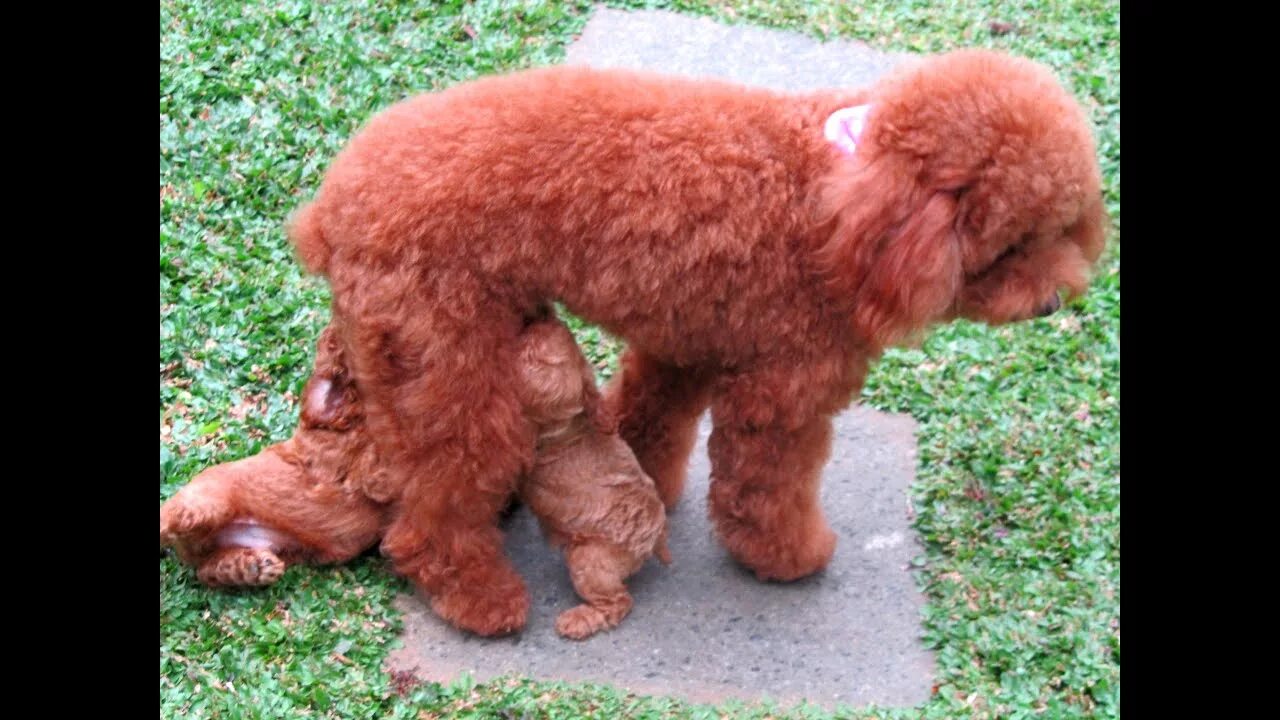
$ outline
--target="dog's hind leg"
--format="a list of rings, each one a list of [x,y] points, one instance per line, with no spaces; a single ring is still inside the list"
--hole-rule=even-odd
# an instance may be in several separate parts
[[[481,635],[498,635],[523,628],[529,604],[526,586],[504,553],[497,518],[512,497],[517,476],[528,468],[533,458],[534,430],[526,421],[512,381],[517,336],[524,326],[522,315],[465,272],[434,268],[429,292],[409,269],[403,274],[362,270],[349,263],[334,263],[334,315],[340,318],[348,362],[365,406],[366,421],[384,462],[400,476],[395,485],[403,488],[381,546],[398,571],[430,596],[433,609],[447,621]]]
[[[619,433],[632,449],[645,472],[652,477],[665,506],[671,510],[683,493],[690,453],[696,441],[698,420],[710,401],[709,383],[703,375],[691,369],[678,368],[662,363],[629,348],[622,358],[619,372],[604,390],[606,408],[619,419]]]
[[[639,565],[634,558],[619,548],[603,543],[587,542],[568,546],[565,556],[576,592],[585,602],[560,614],[556,622],[556,630],[563,636],[573,639],[583,639],[600,631],[617,626],[633,607],[633,601],[623,582]]]

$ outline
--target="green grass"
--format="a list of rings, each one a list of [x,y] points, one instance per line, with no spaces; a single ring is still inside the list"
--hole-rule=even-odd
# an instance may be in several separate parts
[[[611,4],[660,7],[832,37],[855,37],[886,49],[926,52],[964,46],[1001,47],[1051,64],[1093,113],[1117,235],[1090,294],[1054,317],[998,330],[961,322],[936,331],[919,349],[892,351],[873,371],[863,397],[870,406],[913,414],[921,423],[919,478],[914,489],[915,522],[928,547],[918,562],[927,596],[926,639],[937,655],[937,692],[920,708],[851,710],[840,717],[1116,717],[1119,712],[1119,14],[1118,2],[817,2],[734,0]],[[290,434],[316,335],[327,319],[328,288],[300,272],[281,230],[286,215],[313,192],[328,161],[370,114],[409,94],[508,69],[555,62],[590,12],[583,2],[316,3],[165,2],[161,4],[160,414],[161,500],[209,464],[244,456]],[[161,715],[197,718],[342,717],[830,717],[817,709],[693,705],[662,698],[635,697],[613,688],[513,680],[406,687],[380,668],[400,622],[389,601],[404,586],[376,556],[334,569],[292,568],[278,586],[252,592],[211,592],[197,585],[190,570],[161,558]],[[577,326],[585,350],[607,375],[619,346],[592,328]],[[992,21],[1009,22],[1016,31],[996,36]]]

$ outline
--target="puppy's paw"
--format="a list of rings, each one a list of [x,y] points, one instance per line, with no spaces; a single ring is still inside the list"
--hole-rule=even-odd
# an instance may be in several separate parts
[[[269,549],[239,548],[231,548],[218,553],[203,564],[197,572],[198,579],[203,583],[212,587],[225,586],[265,586],[276,582],[283,574],[286,564]]]
[[[400,485],[391,473],[383,470],[371,473],[361,481],[361,490],[369,499],[379,503],[388,503],[398,499],[400,492]]]
[[[583,640],[599,632],[616,626],[621,618],[614,619],[601,610],[590,605],[583,604],[565,611],[558,616],[555,625],[556,630],[561,636],[575,640]]]
[[[162,546],[171,545],[184,536],[197,532],[205,532],[213,530],[218,520],[220,513],[209,504],[184,496],[180,493],[169,500],[160,508],[160,542]]]

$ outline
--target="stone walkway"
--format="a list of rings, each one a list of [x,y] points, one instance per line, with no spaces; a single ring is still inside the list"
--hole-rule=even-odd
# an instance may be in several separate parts
[[[517,636],[494,640],[465,635],[442,623],[417,597],[403,596],[396,604],[405,614],[404,645],[389,656],[391,668],[442,682],[467,671],[480,680],[513,673],[540,679],[607,683],[645,694],[672,695],[695,701],[768,698],[788,703],[805,699],[820,704],[911,706],[927,699],[932,682],[933,659],[919,642],[922,601],[908,565],[921,551],[909,526],[907,490],[915,469],[914,420],[855,407],[838,418],[832,459],[825,471],[822,500],[840,542],[834,560],[824,573],[790,584],[761,583],[733,562],[715,541],[705,512],[709,467],[704,446],[711,427],[705,418],[693,457],[686,495],[671,516],[673,565],[664,568],[654,560],[628,582],[636,607],[620,627],[582,642],[565,641],[553,631],[556,614],[578,603],[560,555],[544,544],[533,517],[522,507],[507,525],[507,550],[530,587],[533,603],[526,631]]]
[[[606,68],[613,67],[650,70],[699,77],[711,77],[780,90],[801,91],[834,87],[857,87],[869,84],[911,55],[882,53],[860,42],[843,40],[824,43],[798,33],[764,29],[745,25],[725,25],[706,18],[696,18],[665,11],[626,11],[598,7],[579,38],[568,49],[566,63]]]

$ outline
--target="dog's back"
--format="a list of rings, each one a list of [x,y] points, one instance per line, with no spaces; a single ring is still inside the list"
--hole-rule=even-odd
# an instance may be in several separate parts
[[[835,157],[826,149],[820,125],[844,97],[833,95],[822,102],[732,85],[631,72],[558,67],[492,77],[403,101],[373,118],[332,163],[316,200],[296,212],[289,231],[306,268],[331,276],[338,295],[367,262],[378,268],[412,254],[417,266],[482,267],[518,297],[561,300],[577,314],[613,330],[624,326],[633,345],[712,357],[770,345],[786,327],[750,322],[764,307],[785,306],[817,323],[824,310],[820,289],[791,258],[796,243],[805,243],[813,221],[799,200]],[[723,330],[731,327],[752,336],[726,341]],[[700,328],[675,342],[668,337],[682,327]],[[732,298],[730,305],[709,303],[708,298]],[[673,312],[685,322],[671,323]]]

